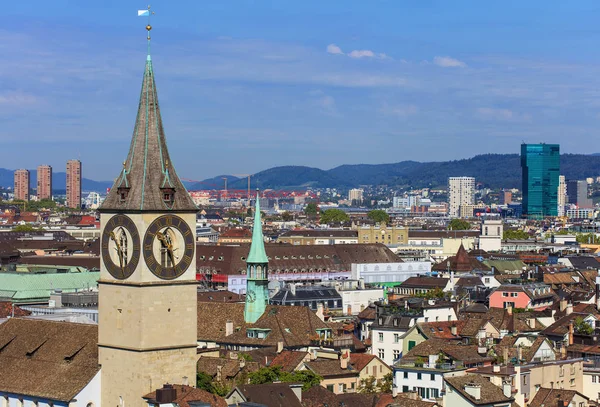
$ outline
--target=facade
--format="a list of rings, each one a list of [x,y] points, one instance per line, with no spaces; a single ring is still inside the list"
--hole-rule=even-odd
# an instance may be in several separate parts
[[[558,195],[560,163],[560,149],[558,144],[521,144],[522,190],[523,195],[522,208],[523,214],[529,218],[536,219],[542,218],[548,216],[558,216]]]
[[[247,283],[246,299],[244,311],[244,318],[247,323],[254,323],[262,316],[269,302],[268,281],[268,258],[265,250],[260,209],[260,201],[258,191],[257,195],[252,236],[252,241],[247,260]]]
[[[481,234],[479,238],[479,249],[483,250],[487,252],[497,252],[501,251],[501,246],[503,235],[503,223],[501,220],[485,219],[481,225]]]
[[[337,229],[331,230],[327,229],[323,230],[305,229],[307,230],[292,230],[282,233],[277,239],[277,243],[284,243],[294,245],[323,245],[346,244],[355,244],[359,243],[358,234],[356,230],[345,230]]]
[[[364,190],[362,189],[352,189],[350,190],[349,191],[348,198],[351,203],[354,204],[358,205],[362,204]]]
[[[29,193],[30,189],[30,172],[25,169],[19,169],[14,172],[14,199],[28,201],[30,197]]]
[[[528,309],[543,310],[552,306],[554,302],[555,297],[549,285],[538,283],[533,283],[522,285],[504,284],[494,290],[489,298],[489,306],[496,308],[511,308]]]
[[[66,177],[66,201],[67,207],[72,208],[81,208],[81,188],[82,166],[81,161],[77,160],[67,160]]]
[[[471,177],[450,177],[448,181],[449,212],[449,217],[458,217],[460,214],[460,207],[464,205],[474,205],[475,178]]]
[[[402,227],[382,225],[358,227],[358,243],[364,244],[365,243],[380,243],[390,245],[406,244],[408,240],[408,229]]]
[[[566,186],[568,203],[577,207],[577,209],[589,209],[593,207],[593,202],[588,196],[588,185],[587,181],[583,180],[568,180]]]
[[[365,309],[371,304],[384,298],[384,293],[382,288],[368,289],[339,290],[342,300],[342,308],[345,315],[357,315]]]
[[[36,193],[39,200],[44,199],[52,199],[52,167],[48,165],[40,165],[37,169],[37,189]]]
[[[177,384],[193,383],[196,376],[196,362],[198,306],[197,298],[195,233],[197,209],[177,175],[169,155],[161,117],[151,57],[147,55],[138,110],[129,153],[119,174],[99,210],[101,226],[101,267],[99,285],[98,362],[101,366],[102,406],[146,406],[142,396],[166,383]],[[74,206],[80,204],[81,168],[79,161],[70,161],[68,191],[70,204]]]
[[[565,215],[565,211],[567,202],[567,188],[564,174],[559,176],[558,194],[557,198],[558,206],[557,211],[558,211],[557,215],[561,217]]]
[[[483,378],[477,375],[465,375],[461,376],[445,378],[446,391],[443,397],[443,406],[472,407],[478,406],[495,407],[510,407],[515,400],[512,396],[509,384],[501,388],[495,385]]]

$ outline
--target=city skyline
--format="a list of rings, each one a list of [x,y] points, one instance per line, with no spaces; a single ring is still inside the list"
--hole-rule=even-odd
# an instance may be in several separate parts
[[[153,53],[161,84],[162,106],[169,138],[179,142],[173,152],[181,176],[202,179],[225,173],[253,173],[273,166],[292,164],[328,169],[342,164],[396,162],[405,160],[434,161],[464,158],[486,152],[517,153],[520,141],[560,143],[564,152],[587,153],[584,141],[600,123],[594,91],[596,56],[585,49],[595,38],[593,12],[597,7],[592,1],[571,5],[545,4],[541,14],[537,3],[490,6],[465,2],[398,5],[386,4],[374,8],[358,3],[347,3],[341,19],[335,4],[306,3],[273,10],[265,5],[242,2],[235,9],[223,3],[183,3],[174,8],[160,2],[155,5]],[[125,150],[132,131],[132,116],[142,73],[138,66],[145,56],[144,19],[137,19],[132,5],[111,1],[101,5],[61,2],[51,5],[41,2],[8,5],[0,20],[7,64],[1,69],[9,85],[0,85],[0,102],[6,124],[1,141],[14,148],[27,148],[28,157],[8,157],[5,168],[34,168],[40,161],[55,166],[75,155],[85,162],[89,179],[111,180],[111,170],[126,158],[108,152]],[[535,16],[535,30],[527,28]],[[34,123],[27,119],[33,115],[40,119]],[[400,146],[381,150],[381,145]]]

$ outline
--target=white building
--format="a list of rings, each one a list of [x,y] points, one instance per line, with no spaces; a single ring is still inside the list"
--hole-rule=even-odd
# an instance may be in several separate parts
[[[565,215],[565,209],[567,201],[567,191],[565,177],[564,175],[560,175],[559,177],[558,194],[558,216],[562,217],[563,216]]]
[[[351,203],[354,201],[359,204],[361,204],[363,200],[363,196],[364,190],[362,189],[350,189],[349,192],[348,198]]]
[[[343,313],[347,315],[357,315],[371,304],[377,301],[383,300],[384,294],[382,288],[377,288],[375,289],[361,289],[339,290],[338,291],[342,298]]]
[[[503,224],[502,220],[484,219],[481,225],[481,234],[479,238],[479,249],[489,252],[494,251],[498,252],[501,251],[501,247],[503,232]]]
[[[400,283],[411,277],[427,273],[431,271],[431,263],[427,261],[412,261],[414,262],[392,263],[374,263],[352,264],[351,273],[352,279],[357,280],[364,279],[364,283],[376,284],[379,283]]]
[[[470,205],[474,204],[475,178],[471,177],[450,177],[448,183],[449,211],[449,217],[458,217],[460,213],[460,209],[461,205]]]

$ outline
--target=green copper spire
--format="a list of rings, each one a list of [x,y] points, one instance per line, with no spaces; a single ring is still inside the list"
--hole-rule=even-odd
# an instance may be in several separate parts
[[[262,227],[260,207],[260,198],[259,193],[257,190],[256,200],[251,247],[249,254],[247,258],[247,263],[268,263],[268,257],[267,257],[264,245],[264,239],[262,231]]]

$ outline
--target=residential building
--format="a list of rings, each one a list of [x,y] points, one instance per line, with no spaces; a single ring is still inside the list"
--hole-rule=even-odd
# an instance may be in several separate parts
[[[467,251],[476,248],[477,242],[481,232],[477,230],[448,231],[446,230],[409,230],[408,243],[404,245],[400,245],[390,246],[397,254],[415,252],[423,253],[422,258],[432,261],[436,263],[456,254],[462,244]]]
[[[502,220],[490,219],[484,219],[481,225],[481,234],[479,238],[479,249],[488,252],[497,252],[501,251],[501,245],[503,237],[503,224]]]
[[[512,191],[508,190],[502,190],[500,194],[500,204],[507,205],[511,203],[512,203]]]
[[[356,230],[334,229],[326,229],[322,230],[316,229],[296,229],[287,231],[278,236],[277,241],[279,243],[284,243],[294,245],[323,245],[346,244],[354,244],[361,243],[358,238],[359,234]]]
[[[558,195],[560,163],[560,149],[558,144],[545,144],[521,144],[522,187],[523,198],[522,203],[522,211],[528,218],[537,219],[549,216],[558,216]]]
[[[302,384],[294,383],[264,383],[266,384],[255,385],[247,384],[239,385],[232,389],[225,397],[226,402],[224,406],[246,406],[250,407],[269,406],[281,407],[285,406],[294,407],[302,407]],[[204,404],[198,404],[199,407],[204,407]],[[190,407],[195,407],[195,405],[189,404]],[[215,407],[221,407],[220,405]]]
[[[588,185],[587,181],[583,180],[568,180],[566,186],[568,204],[575,205],[577,209],[591,209],[593,206],[593,202],[588,196]]]
[[[388,245],[405,245],[408,241],[408,229],[403,227],[391,226],[387,226],[383,223],[378,225],[364,226],[358,227],[358,242],[362,244],[367,243],[380,243]]]
[[[344,315],[358,315],[371,304],[377,301],[383,300],[384,296],[384,292],[383,288],[360,288],[356,289],[339,289],[338,291],[341,296]]]
[[[531,283],[522,285],[512,284],[504,284],[494,290],[489,298],[489,303],[490,307],[503,308],[515,308],[526,309],[543,310],[552,306],[557,296],[552,291],[550,286],[542,283]]]
[[[351,367],[359,373],[359,384],[361,380],[365,380],[371,377],[375,378],[376,382],[378,383],[382,381],[386,375],[392,373],[392,369],[379,358],[377,356],[366,353],[351,353],[349,363]]]
[[[40,165],[37,169],[37,188],[36,193],[39,200],[44,199],[52,199],[52,167],[48,165]]]
[[[316,312],[318,304],[322,304],[331,312],[340,314],[345,311],[341,295],[335,288],[322,286],[305,286],[292,283],[284,288],[276,292],[274,296],[269,300],[267,294],[267,299],[270,304],[277,305],[293,306],[294,305],[307,306]]]
[[[159,405],[165,407],[227,407],[228,405],[224,398],[215,395],[205,390],[199,389],[191,386],[185,385],[170,384],[166,383],[163,387],[156,390],[143,396],[143,400],[147,403],[146,407],[154,407]]]
[[[321,385],[336,394],[340,394],[348,392],[356,392],[360,383],[360,372],[353,367],[349,362],[350,358],[349,352],[343,352],[340,356],[339,360],[334,359],[330,360],[326,359],[319,359],[304,363],[304,368],[300,370],[309,370],[322,377]]]
[[[567,203],[568,202],[567,197],[567,188],[564,174],[559,176],[558,192],[557,201],[558,205],[557,214],[560,217],[564,216]]]
[[[354,188],[356,189],[351,189],[349,190],[348,199],[352,205],[361,205],[363,201],[363,196],[364,190],[362,189],[358,189]]]
[[[240,227],[230,228],[218,234],[217,244],[234,244],[251,243],[252,235],[251,231],[249,229]]]
[[[81,208],[81,192],[82,188],[81,184],[82,172],[82,165],[80,160],[67,160],[66,177],[66,203],[67,207],[72,208]]]
[[[29,190],[30,192],[30,174],[29,170],[23,169],[19,169],[14,172],[14,199],[28,201],[30,197]]]
[[[474,205],[475,178],[471,177],[450,177],[448,181],[449,217],[458,217],[460,214],[460,207],[464,205]]]
[[[0,401],[1,406],[67,406],[78,407],[101,406],[101,392],[100,369],[98,362],[98,326],[90,324],[60,322],[20,318],[12,318],[0,325]]]
[[[353,263],[352,266],[351,278],[355,280],[364,280],[364,283],[371,284],[376,284],[382,286],[394,286],[405,281],[410,278],[415,277],[421,274],[425,274],[431,272],[431,263],[426,261],[407,261],[401,262],[383,264],[379,263]]]
[[[464,375],[462,376],[445,378],[446,391],[443,397],[443,406],[470,407],[481,406],[492,407],[509,407],[513,404],[514,400],[511,394],[510,385],[506,385],[501,388],[495,385],[478,375]]]
[[[550,388],[540,388],[533,399],[529,404],[529,407],[540,407],[550,405],[555,402],[562,404],[562,406],[584,407],[589,405],[590,398],[577,391],[568,389]],[[598,399],[598,394],[596,394],[594,399]]]

